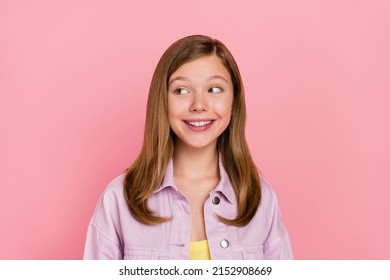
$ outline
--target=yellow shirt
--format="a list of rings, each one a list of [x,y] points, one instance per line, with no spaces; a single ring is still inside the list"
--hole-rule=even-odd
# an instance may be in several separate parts
[[[211,260],[211,258],[209,250],[208,242],[207,240],[204,240],[200,241],[190,242],[190,260]]]

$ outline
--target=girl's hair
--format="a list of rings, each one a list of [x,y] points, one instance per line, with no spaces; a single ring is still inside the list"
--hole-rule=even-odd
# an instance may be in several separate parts
[[[217,148],[222,158],[222,162],[229,176],[237,198],[237,216],[233,219],[229,219],[219,216],[220,220],[227,224],[237,226],[246,226],[254,216],[261,201],[261,194],[259,174],[250,154],[245,137],[246,109],[244,95],[244,90],[238,67],[230,51],[219,41],[203,35],[193,35],[181,39],[172,44],[161,57],[154,72],[149,90],[143,146],[139,156],[127,171],[124,186],[125,197],[131,212],[135,218],[146,224],[155,224],[167,221],[170,217],[160,217],[150,210],[147,204],[147,199],[161,184],[168,164],[174,154],[174,134],[171,130],[168,118],[168,112],[167,99],[169,78],[179,67],[187,62],[206,56],[215,54],[219,58],[230,74],[233,86],[234,93],[231,119],[229,125],[217,140]]]

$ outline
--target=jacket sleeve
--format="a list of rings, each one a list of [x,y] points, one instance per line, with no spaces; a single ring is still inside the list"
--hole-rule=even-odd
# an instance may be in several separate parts
[[[294,259],[292,249],[289,237],[287,230],[284,230],[281,234],[280,239],[274,243],[268,245],[264,253],[264,257],[265,259],[274,260],[290,260]]]
[[[110,184],[101,197],[97,205],[88,227],[84,253],[84,259],[99,259],[103,260],[108,259],[123,259],[123,255],[122,234],[120,230],[120,225],[118,201],[118,195],[114,188]],[[121,189],[120,185],[117,189]]]
[[[264,195],[264,199],[268,199],[270,203],[267,210],[267,214],[269,218],[268,225],[268,237],[264,245],[264,258],[271,260],[289,260],[293,259],[293,253],[289,236],[287,229],[283,221],[278,202],[277,197],[275,193],[271,187],[269,187],[268,182],[265,181],[267,191]]]
[[[123,254],[119,244],[100,233],[98,229],[93,224],[89,224],[84,251],[84,260],[116,260],[123,259]]]

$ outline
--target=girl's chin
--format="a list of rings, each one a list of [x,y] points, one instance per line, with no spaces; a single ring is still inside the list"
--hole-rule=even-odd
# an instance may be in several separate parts
[[[204,141],[200,142],[190,141],[184,141],[180,139],[180,140],[176,142],[176,149],[196,150],[200,150],[199,151],[207,149],[216,149],[216,145],[217,141],[216,140],[212,141]]]

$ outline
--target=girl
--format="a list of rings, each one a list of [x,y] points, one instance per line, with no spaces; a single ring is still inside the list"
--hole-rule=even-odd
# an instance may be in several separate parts
[[[154,72],[149,92],[143,147],[137,159],[128,170],[110,183],[102,196],[89,225],[84,255],[84,259],[291,259],[293,255],[287,231],[281,217],[275,194],[269,184],[261,177],[251,157],[245,138],[245,126],[246,112],[243,86],[238,67],[229,50],[219,41],[205,36],[195,35],[180,39],[168,48],[161,58]]]

